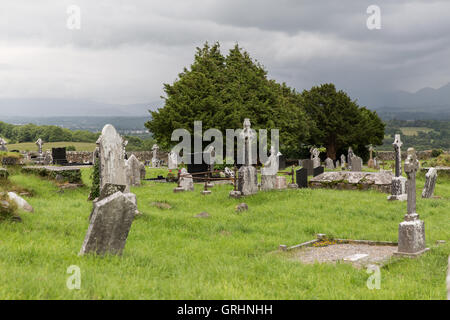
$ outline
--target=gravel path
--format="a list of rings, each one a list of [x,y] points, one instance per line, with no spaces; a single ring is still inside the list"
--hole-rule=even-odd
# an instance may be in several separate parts
[[[309,247],[296,251],[293,258],[303,263],[310,264],[317,262],[320,263],[333,263],[344,260],[344,259],[356,254],[366,254],[369,256],[353,261],[347,261],[357,267],[364,266],[370,264],[382,264],[392,256],[397,250],[397,246],[383,246],[351,244],[336,244],[323,247]]]

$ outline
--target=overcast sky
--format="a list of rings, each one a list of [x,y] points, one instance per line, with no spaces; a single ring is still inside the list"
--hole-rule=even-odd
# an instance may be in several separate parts
[[[308,1],[290,0],[166,0],[162,1],[88,0],[39,0],[0,0],[0,98],[54,98],[87,99],[101,102],[129,104],[156,101],[163,93],[163,83],[173,82],[184,67],[192,64],[195,48],[206,42],[220,41],[224,53],[237,42],[267,68],[270,77],[300,90],[326,82],[332,82],[363,102],[375,93],[392,90],[415,91],[424,87],[438,88],[450,82],[450,1],[356,0],[314,0]],[[365,12],[372,3],[381,8],[381,30],[369,30],[365,24],[369,14]],[[81,30],[67,29],[67,7],[76,4],[81,10]]]

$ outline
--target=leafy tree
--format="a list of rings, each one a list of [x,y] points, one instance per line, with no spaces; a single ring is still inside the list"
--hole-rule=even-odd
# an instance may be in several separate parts
[[[367,151],[366,146],[370,144],[377,145],[381,145],[384,135],[384,124],[376,113],[358,105],[356,101],[352,101],[348,95],[342,90],[337,91],[334,84],[325,84],[311,88],[308,92],[307,90],[302,93],[306,110],[313,120],[314,124],[312,128],[310,140],[312,144],[325,146],[327,150],[327,156],[335,161],[338,152],[342,152],[351,145],[356,152],[363,156]]]
[[[267,72],[264,68],[237,45],[231,49],[226,57],[221,54],[219,42],[212,46],[207,43],[201,48],[197,48],[193,63],[188,70],[186,67],[173,84],[164,84],[164,90],[166,94],[164,107],[151,113],[152,118],[145,126],[153,133],[154,137],[162,147],[168,149],[176,143],[170,141],[173,130],[183,128],[192,133],[194,121],[202,121],[203,129],[215,128],[221,131],[225,136],[225,129],[241,128],[244,118],[250,118],[254,129],[280,129],[280,148],[283,153],[291,154],[296,151],[301,141],[309,138],[309,122],[303,107],[303,100],[300,94],[283,84],[279,84],[267,78]]]

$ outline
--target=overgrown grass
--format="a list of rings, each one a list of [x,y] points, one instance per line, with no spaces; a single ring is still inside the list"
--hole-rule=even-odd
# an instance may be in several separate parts
[[[20,213],[24,223],[0,223],[0,299],[446,299],[445,283],[447,260],[450,250],[450,181],[439,180],[434,193],[442,198],[421,200],[419,188],[417,209],[426,226],[427,243],[433,250],[416,260],[401,259],[381,269],[381,290],[369,290],[366,285],[369,274],[345,264],[330,265],[326,264],[306,265],[290,260],[284,254],[274,253],[280,244],[294,245],[314,238],[316,233],[343,238],[396,241],[399,223],[406,211],[406,203],[388,202],[385,195],[374,191],[294,190],[263,192],[241,200],[229,199],[228,192],[233,188],[228,185],[216,185],[211,196],[201,196],[202,185],[195,185],[195,192],[175,194],[171,191],[176,185],[145,181],[142,187],[131,189],[137,194],[139,210],[144,214],[134,221],[122,257],[78,256],[88,225],[88,218],[92,205],[87,199],[90,188],[90,169],[83,169],[83,177],[86,187],[61,193],[55,185],[48,181],[14,172],[10,179],[14,184],[33,191],[34,196],[26,199],[34,207],[35,213]],[[66,288],[67,268],[71,265],[80,266],[82,279],[81,290],[70,290]],[[244,200],[251,209],[239,214],[235,213],[235,206]],[[152,202],[167,202],[173,209],[163,210],[152,206]],[[162,169],[149,169],[147,178],[167,173]],[[212,216],[206,219],[198,219],[193,217],[204,210]],[[447,244],[435,247],[436,240],[447,240]],[[423,180],[419,180],[418,187],[423,187]]]

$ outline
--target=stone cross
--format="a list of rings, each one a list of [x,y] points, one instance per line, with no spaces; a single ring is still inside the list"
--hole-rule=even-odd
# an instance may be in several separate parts
[[[348,159],[348,169],[351,170],[352,168],[352,164],[351,160],[355,155],[352,149],[352,147],[349,147],[348,152],[347,161]]]
[[[433,195],[436,183],[437,177],[437,172],[436,168],[430,168],[427,174],[426,175],[426,180],[424,188],[422,194],[422,198],[431,198]]]
[[[371,144],[369,148],[370,154],[370,159],[373,160],[373,153],[374,149],[372,145]]]
[[[240,134],[244,141],[244,166],[248,166],[252,165],[253,161],[252,156],[252,142],[255,137],[255,134],[251,127],[250,119],[246,118],[244,121],[243,125],[244,129],[243,130]]]
[[[159,146],[156,144],[154,144],[152,148],[152,167],[159,167],[159,161],[158,156]]]
[[[36,142],[35,144],[38,146],[38,151],[41,156],[42,153],[42,147],[44,144],[41,138],[39,138]]]
[[[416,174],[419,169],[420,165],[414,148],[408,148],[408,155],[404,165],[406,173],[408,177],[407,204],[407,214],[405,217],[405,221],[410,221],[418,219],[418,215],[416,212]]]
[[[395,152],[395,176],[398,177],[402,175],[401,148],[403,144],[401,140],[401,138],[400,134],[396,134],[395,137],[394,143],[393,144]]]

